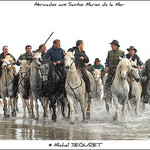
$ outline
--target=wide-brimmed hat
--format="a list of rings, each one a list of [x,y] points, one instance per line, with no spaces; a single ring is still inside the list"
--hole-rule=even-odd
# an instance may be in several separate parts
[[[100,62],[101,60],[99,58],[95,58],[95,62]]]
[[[132,49],[135,51],[136,54],[137,50],[134,46],[130,46],[127,50],[128,51]]]
[[[117,40],[113,40],[110,44],[114,44],[119,46],[117,47],[120,47],[119,42]]]

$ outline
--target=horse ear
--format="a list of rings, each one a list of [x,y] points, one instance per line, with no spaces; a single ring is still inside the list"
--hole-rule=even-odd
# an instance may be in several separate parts
[[[73,52],[73,55],[75,55],[75,49]]]
[[[122,60],[123,58],[119,56],[119,60]]]
[[[19,59],[18,61],[21,66],[22,62],[21,59],[20,61]]]
[[[137,59],[135,59],[135,63],[137,66]]]
[[[102,68],[98,70],[100,70],[101,73]]]
[[[64,49],[64,55],[68,54],[67,53]]]
[[[132,57],[128,60],[131,62],[132,61]]]

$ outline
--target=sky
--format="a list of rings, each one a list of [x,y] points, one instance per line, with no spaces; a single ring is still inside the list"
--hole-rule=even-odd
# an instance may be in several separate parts
[[[46,43],[48,50],[52,45],[53,40],[57,39],[61,39],[61,47],[66,51],[70,48],[74,46],[79,39],[83,40],[85,45],[84,49],[90,60],[90,63],[94,63],[95,58],[99,58],[104,65],[108,52],[111,48],[109,43],[114,39],[119,41],[120,47],[127,54],[127,48],[132,45],[137,49],[137,53],[141,58],[144,63],[149,57],[150,52],[149,50],[150,44],[149,40],[150,34],[150,22],[149,18],[150,10],[150,2],[146,1],[143,2],[139,1],[121,1],[121,3],[125,5],[121,6],[102,6],[103,2],[95,1],[91,1],[92,4],[99,3],[102,5],[100,6],[95,6],[91,7],[87,6],[68,6],[59,7],[58,4],[63,3],[68,3],[68,1],[54,1],[51,3],[55,3],[58,5],[53,7],[39,6],[34,6],[36,1],[21,1],[23,2],[15,1],[0,1],[0,52],[2,49],[3,45],[8,45],[10,53],[17,59],[21,54],[25,52],[25,46],[29,44],[32,45],[33,50],[37,49],[39,45],[45,42],[49,35],[53,32],[54,33],[50,40]],[[39,1],[39,3],[49,4],[51,1]],[[111,3],[115,5],[116,1],[106,1],[107,4]],[[80,3],[86,4],[86,1],[80,1]],[[76,0],[72,4],[78,3]]]

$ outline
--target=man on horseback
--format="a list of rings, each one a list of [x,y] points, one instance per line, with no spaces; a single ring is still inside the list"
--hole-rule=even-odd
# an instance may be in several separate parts
[[[61,47],[61,44],[59,39],[57,39],[53,41],[53,46],[49,49],[45,55],[45,57],[43,58],[48,59],[50,58],[52,64],[55,70],[58,74],[60,76],[61,76],[63,79],[65,75],[64,66],[64,51]]]
[[[127,50],[129,52],[126,56],[128,59],[133,58],[131,60],[135,61],[136,59],[137,61],[137,66],[139,66],[141,70],[142,68],[143,70],[144,65],[140,58],[137,54],[134,54],[138,51],[137,50],[134,46],[130,46]]]
[[[126,50],[130,53],[126,54],[126,56],[127,58],[132,60],[133,61],[137,61],[137,67],[138,65],[140,69],[143,69],[144,65],[140,58],[137,54],[134,54],[138,51],[137,50],[134,46],[131,46]],[[133,98],[132,97],[132,89],[130,85],[129,99]],[[143,89],[143,93],[145,93],[144,87]]]
[[[109,99],[112,99],[111,86],[112,85],[116,70],[117,66],[119,62],[119,56],[124,58],[126,57],[124,52],[118,48],[120,47],[120,46],[118,41],[116,40],[114,40],[110,43],[111,45],[112,50],[108,51],[108,54],[106,59],[105,68],[105,73],[108,73],[107,79],[104,86],[104,99],[106,103],[106,108],[108,112],[109,110],[107,103]]]
[[[31,52],[36,53],[41,52],[41,58],[44,59],[45,57],[46,52],[47,48],[46,45],[42,44],[38,47],[40,48],[34,51]]]
[[[72,52],[75,51],[75,64],[77,69],[81,70],[81,71],[83,78],[84,82],[85,80],[86,89],[88,93],[89,98],[92,98],[92,95],[90,86],[90,82],[87,72],[85,68],[85,63],[88,63],[89,61],[89,59],[84,50],[83,51],[84,46],[84,42],[82,40],[78,40],[76,43],[76,47],[70,48],[68,51]]]
[[[2,50],[4,51],[0,54],[0,78],[2,74],[2,65],[6,56],[9,55],[13,58],[13,60],[12,64],[15,65],[16,61],[16,60],[13,55],[12,56],[9,52],[8,54],[8,46],[4,45],[6,46],[3,46]],[[13,65],[14,74],[18,73],[17,72],[15,67]]]
[[[104,70],[104,66],[99,62],[102,61],[98,59],[100,58],[96,58],[94,62],[94,65],[92,65],[91,70],[93,71],[95,69],[101,69],[101,78],[103,79],[105,73]]]
[[[144,80],[142,84],[142,88],[144,89],[142,95],[143,93],[144,99],[144,103],[148,103],[148,99],[147,90],[148,83],[150,79],[150,59],[148,59],[145,64],[145,68],[144,66],[142,73],[142,77],[145,77],[146,75],[146,80]]]
[[[31,52],[32,48],[32,46],[31,45],[27,45],[25,48],[26,51],[27,52],[21,55],[20,56],[17,61],[17,65],[20,66],[19,60],[27,60],[29,65],[29,72],[27,73],[26,80],[24,87],[26,92],[24,93],[23,98],[28,99],[29,95],[29,90],[30,86],[29,82],[30,70],[30,65],[33,59],[33,53]],[[18,76],[18,81],[19,79],[19,74]]]

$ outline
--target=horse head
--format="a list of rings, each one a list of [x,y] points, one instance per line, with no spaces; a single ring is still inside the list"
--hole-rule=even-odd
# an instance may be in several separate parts
[[[101,69],[94,69],[93,71],[93,75],[95,82],[99,82],[99,80],[101,77]]]
[[[136,61],[132,61],[131,59],[131,73],[135,80],[138,82],[140,81],[139,70],[138,65],[137,67],[137,62]]]
[[[65,66],[65,70],[67,71],[71,71],[70,70],[74,63],[75,59],[74,54],[75,56],[75,51],[73,52],[65,52],[64,62]]]
[[[2,66],[3,67],[6,69],[10,70],[12,68],[13,58],[9,55],[8,54],[5,58],[3,63]]]
[[[49,72],[50,66],[50,61],[48,60],[44,60],[41,62],[40,69],[41,75],[43,83],[47,83],[48,79]]]
[[[120,61],[117,67],[116,72],[119,74],[122,81],[127,80],[127,77],[129,73],[131,70],[131,65],[130,61],[126,58],[123,58],[119,57]]]
[[[27,60],[19,60],[20,65],[20,69],[19,72],[22,77],[26,76],[27,72],[29,71],[29,67],[28,62]]]
[[[39,53],[35,53],[33,56],[33,62],[39,66],[41,65],[41,52],[37,52]]]

